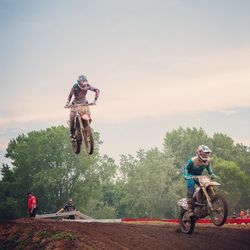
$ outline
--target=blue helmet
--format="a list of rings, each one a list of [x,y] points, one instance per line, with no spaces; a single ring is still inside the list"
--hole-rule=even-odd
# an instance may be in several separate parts
[[[83,82],[87,82],[87,80],[86,76],[82,75],[81,74],[78,78],[78,81]]]

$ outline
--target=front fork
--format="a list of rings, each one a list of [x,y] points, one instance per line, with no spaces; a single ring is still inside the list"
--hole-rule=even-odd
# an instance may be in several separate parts
[[[89,121],[87,120],[82,120],[80,117],[80,125],[82,137],[82,139],[87,138],[87,129],[89,125]]]
[[[212,207],[211,199],[205,187],[203,187],[205,186],[201,187],[206,198],[210,209],[213,210],[213,205]],[[211,187],[209,187],[213,195],[215,194],[214,189]]]

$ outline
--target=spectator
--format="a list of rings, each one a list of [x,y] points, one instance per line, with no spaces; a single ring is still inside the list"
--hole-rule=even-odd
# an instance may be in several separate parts
[[[240,213],[240,217],[242,220],[245,216],[245,214],[244,210],[241,210]]]
[[[62,208],[57,212],[56,213],[57,215],[62,212],[64,211],[67,212],[71,212],[76,210],[74,205],[73,202],[72,198],[69,198],[68,201],[64,207]],[[75,219],[75,216],[73,215],[69,215],[68,219]]]
[[[27,194],[28,198],[28,209],[29,217],[34,218],[35,218],[36,214],[38,209],[36,201],[36,198],[32,192],[28,192]]]
[[[236,216],[236,211],[234,209],[232,218],[235,219],[236,219],[237,215]]]
[[[249,218],[250,218],[250,209],[247,209],[246,212],[246,217]]]

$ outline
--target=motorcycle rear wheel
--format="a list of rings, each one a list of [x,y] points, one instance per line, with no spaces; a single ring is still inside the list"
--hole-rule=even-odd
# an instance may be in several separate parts
[[[210,208],[210,217],[214,225],[218,226],[222,226],[225,222],[227,218],[228,214],[228,206],[226,201],[223,196],[219,195],[221,194],[216,194],[211,198],[211,202],[213,207],[212,211]]]
[[[183,233],[188,234],[192,234],[194,230],[196,222],[195,218],[193,217],[190,218],[188,214],[188,211],[183,209],[182,209],[180,213],[179,224],[180,222],[180,231]]]

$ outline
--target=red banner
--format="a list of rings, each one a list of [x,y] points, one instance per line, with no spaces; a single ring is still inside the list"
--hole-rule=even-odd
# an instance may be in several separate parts
[[[179,223],[179,220],[177,219],[167,219],[149,218],[124,218],[120,220],[123,222],[166,222]],[[228,224],[240,224],[245,223],[245,224],[249,223],[250,225],[250,218],[246,219],[236,219],[228,218],[225,223]],[[201,219],[197,221],[197,223],[201,223],[206,224],[212,223],[210,219]]]

